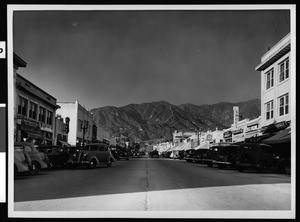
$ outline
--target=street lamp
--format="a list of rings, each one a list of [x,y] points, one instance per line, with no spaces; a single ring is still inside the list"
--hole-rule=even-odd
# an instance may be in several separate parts
[[[83,132],[83,138],[82,145],[84,145],[85,141],[85,135],[87,128],[87,126],[84,122],[81,128]]]

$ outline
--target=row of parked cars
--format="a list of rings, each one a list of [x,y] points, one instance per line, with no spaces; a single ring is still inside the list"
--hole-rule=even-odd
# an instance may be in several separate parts
[[[24,142],[14,142],[14,175],[16,176],[20,174],[37,174],[40,170],[48,168],[63,167],[70,167],[75,168],[78,166],[85,166],[90,168],[94,168],[98,165],[105,165],[110,168],[115,159],[108,145],[103,143],[94,143],[88,144],[82,147],[72,146],[65,147],[57,146],[45,146],[35,147],[32,143]],[[118,158],[119,158],[123,155],[119,155]]]
[[[275,151],[273,147],[269,145],[260,143],[241,143],[237,144],[227,143],[222,144],[214,145],[208,149],[191,150],[184,158],[187,162],[191,162],[207,164],[208,167],[217,166],[221,169],[229,167],[239,170],[241,172],[248,169],[253,169],[257,170],[261,172],[266,171],[270,171],[280,173],[290,173],[290,157],[286,156],[278,155]]]

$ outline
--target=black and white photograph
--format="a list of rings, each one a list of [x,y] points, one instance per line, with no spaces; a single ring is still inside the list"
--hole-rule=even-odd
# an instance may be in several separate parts
[[[21,218],[276,218],[295,219],[295,185],[296,61],[296,5],[83,5],[7,5],[7,57],[8,73],[7,77],[8,159],[8,217]]]

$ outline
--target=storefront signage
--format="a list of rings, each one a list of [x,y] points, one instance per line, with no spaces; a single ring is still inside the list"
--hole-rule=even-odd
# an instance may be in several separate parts
[[[238,106],[234,106],[233,109],[234,115],[234,119],[233,123],[235,130],[237,127],[237,126],[239,119],[239,107]]]
[[[21,130],[27,131],[30,132],[39,134],[40,132],[40,128],[38,122],[25,118],[24,117],[21,121]]]
[[[234,134],[238,134],[243,133],[243,129],[239,128],[241,129],[233,130],[232,133]]]
[[[53,131],[53,127],[51,125],[40,122],[39,125],[40,123],[40,128],[42,131],[51,132],[52,133]]]
[[[223,133],[223,138],[233,137],[232,136],[232,132],[231,131],[227,131]]]

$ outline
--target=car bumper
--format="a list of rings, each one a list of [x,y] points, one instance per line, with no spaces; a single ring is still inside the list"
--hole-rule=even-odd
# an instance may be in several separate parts
[[[228,166],[230,166],[234,164],[232,162],[222,161],[213,161],[214,164]]]

